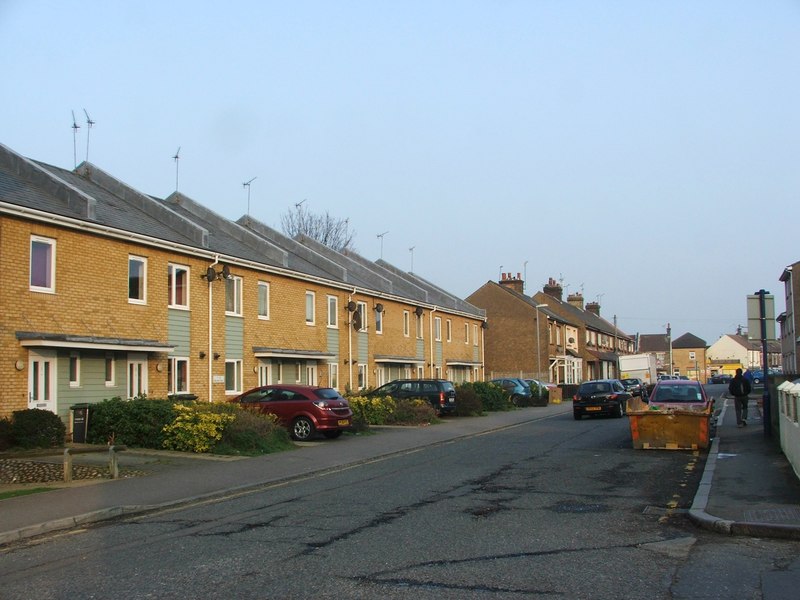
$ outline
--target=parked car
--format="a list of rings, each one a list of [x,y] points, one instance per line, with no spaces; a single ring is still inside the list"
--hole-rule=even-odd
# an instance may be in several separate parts
[[[318,430],[326,437],[332,439],[339,437],[345,429],[351,427],[353,414],[348,402],[333,388],[302,385],[278,385],[259,386],[229,400],[262,413],[275,415],[282,424],[287,427],[292,438],[299,441],[304,441],[313,437]]]
[[[517,405],[528,405],[532,397],[532,391],[530,387],[524,380],[517,378],[495,378],[489,382],[501,387],[505,391],[509,394],[512,404]]]
[[[573,398],[573,415],[576,420],[580,420],[585,415],[596,415],[603,414],[620,418],[626,413],[628,400],[632,397],[619,380],[615,379],[602,379],[582,382]]]
[[[637,396],[641,397],[646,396],[646,385],[642,379],[636,378],[628,378],[620,380],[622,384],[629,393],[633,396]]]
[[[690,410],[705,410],[711,401],[702,385],[696,381],[679,379],[663,381],[657,383],[649,400],[650,408],[663,409],[676,408]]]
[[[381,397],[388,396],[394,399],[412,399],[417,398],[427,400],[439,415],[454,412],[458,403],[454,384],[448,380],[440,379],[398,379],[383,385],[368,393],[367,397]]]
[[[731,374],[715,374],[710,377],[708,381],[709,384],[729,384],[732,378]]]

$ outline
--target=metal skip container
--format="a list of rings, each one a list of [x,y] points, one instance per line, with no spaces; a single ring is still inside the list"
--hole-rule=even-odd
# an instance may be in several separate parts
[[[637,402],[629,403],[628,415],[634,449],[659,449],[692,450],[708,448],[710,441],[710,428],[713,409],[710,405],[701,411],[684,409],[653,410],[637,399]]]

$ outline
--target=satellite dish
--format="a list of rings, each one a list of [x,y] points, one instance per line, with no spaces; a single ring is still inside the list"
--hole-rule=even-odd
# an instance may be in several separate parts
[[[422,316],[423,312],[423,308],[419,306],[417,307],[416,307],[415,311],[414,311],[417,316]]]
[[[377,303],[375,307],[376,312],[380,313],[383,312],[384,308],[382,304],[381,303]]]
[[[488,327],[488,323],[487,321],[483,321],[481,324],[481,328],[483,329],[487,329]]]
[[[216,278],[216,273],[213,267],[208,267],[207,270],[205,277],[209,282],[214,281]]]
[[[355,311],[353,315],[352,323],[355,330],[361,330],[362,328],[362,319],[361,312],[359,311]]]
[[[228,265],[223,265],[222,270],[222,278],[226,279],[230,278],[231,272],[230,274],[230,269]]]
[[[350,301],[347,305],[347,310],[351,312],[353,312],[356,310],[357,306],[355,302],[354,301]]]

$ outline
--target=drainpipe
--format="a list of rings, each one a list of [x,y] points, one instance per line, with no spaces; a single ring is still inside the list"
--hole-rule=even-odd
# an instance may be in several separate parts
[[[485,381],[485,332],[486,328],[482,326],[481,328],[481,354],[480,358],[481,362],[481,367],[480,371],[481,381]],[[482,325],[487,323],[487,321],[483,321]]]
[[[212,390],[213,380],[213,281],[209,279],[208,284],[209,310],[208,308],[208,351],[207,355],[208,361],[208,400],[210,404],[213,400],[213,394]],[[214,258],[214,262],[210,265],[211,269],[219,263],[219,256],[217,253]]]
[[[349,383],[351,391],[355,391],[353,387],[353,379],[352,340],[352,322],[349,320],[347,324],[348,334],[348,373]],[[354,286],[352,293],[348,295],[348,304],[352,299],[352,295],[356,293],[356,289]],[[352,316],[348,309],[348,317]]]
[[[430,377],[433,378],[435,377],[434,364],[435,366],[434,355],[434,347],[433,324],[433,313],[438,310],[435,305],[429,312],[429,320],[430,352],[430,366]]]

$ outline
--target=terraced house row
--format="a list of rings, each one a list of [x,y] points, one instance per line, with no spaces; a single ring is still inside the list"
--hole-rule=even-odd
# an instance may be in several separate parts
[[[444,377],[457,382],[484,379],[485,312],[429,282],[381,260],[372,262],[354,253],[338,253],[306,237],[291,239],[247,215],[234,222],[224,218],[176,191],[163,200],[143,194],[87,162],[70,171],[29,159],[0,144],[0,264],[4,278],[0,291],[0,417],[23,408],[47,408],[66,418],[73,403],[97,402],[106,398],[190,394],[204,401],[221,401],[252,386],[277,382],[308,383],[355,390],[375,386],[398,377]]]

